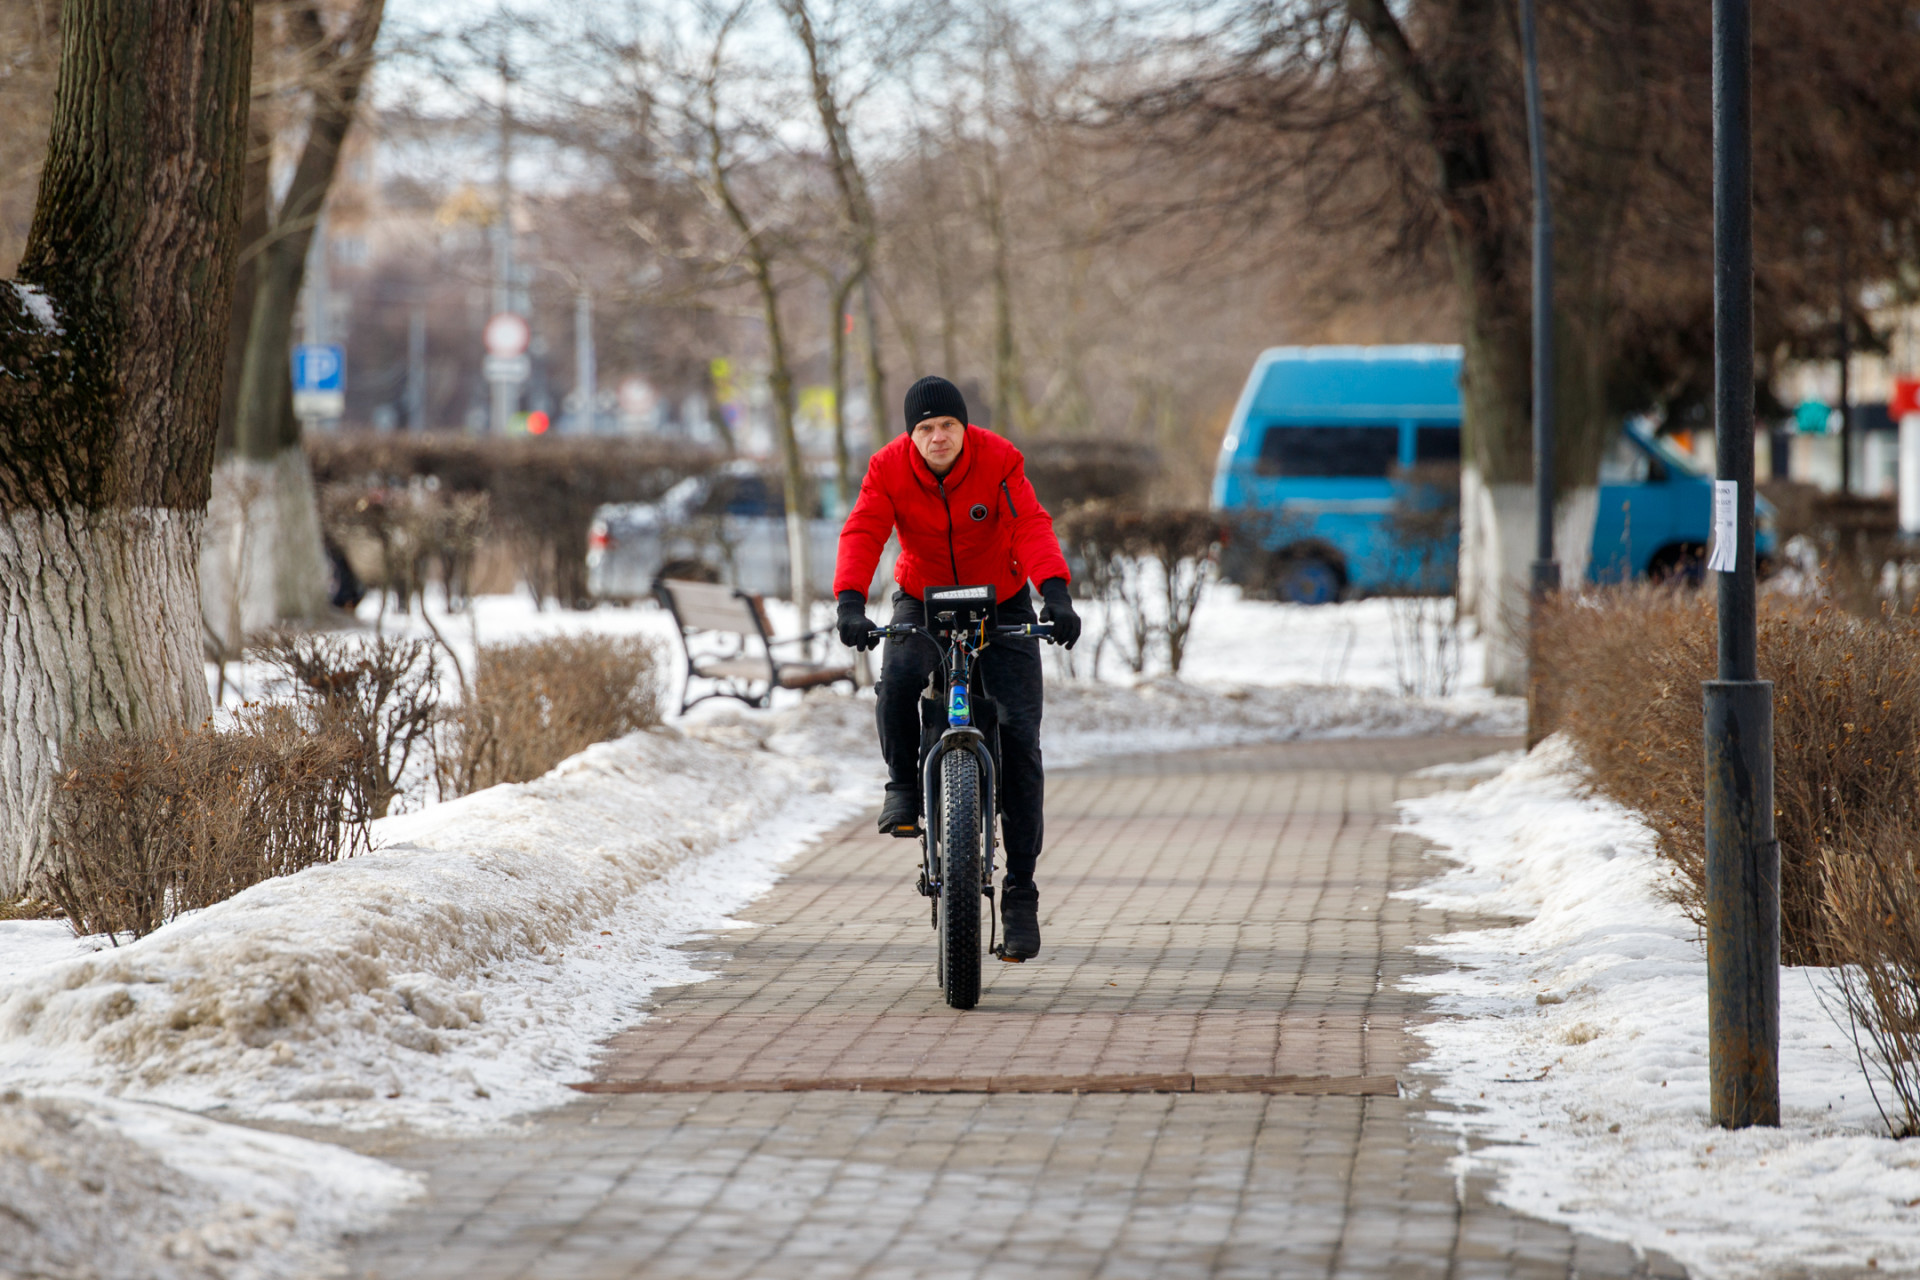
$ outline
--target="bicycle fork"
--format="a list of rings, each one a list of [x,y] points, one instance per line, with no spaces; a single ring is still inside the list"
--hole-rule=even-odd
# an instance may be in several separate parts
[[[980,772],[979,804],[981,811],[980,827],[984,844],[982,894],[991,900],[996,848],[995,823],[996,778],[992,756],[983,733],[972,725],[959,725],[947,729],[923,765],[923,865],[919,888],[923,895],[935,900],[935,924],[937,928],[937,901],[941,888],[940,809],[940,765],[946,755],[955,751],[969,751],[976,759]]]

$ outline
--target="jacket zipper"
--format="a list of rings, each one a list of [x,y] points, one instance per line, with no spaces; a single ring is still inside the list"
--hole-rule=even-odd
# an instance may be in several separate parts
[[[999,487],[1001,487],[1009,509],[1010,516],[1016,519],[1018,518],[1018,513],[1013,501],[1006,481],[1003,479]]]
[[[947,538],[951,570],[953,575],[953,586],[961,585],[957,567],[957,560],[953,540],[953,521],[951,507],[944,484],[944,477],[939,477],[937,481],[947,519]]]

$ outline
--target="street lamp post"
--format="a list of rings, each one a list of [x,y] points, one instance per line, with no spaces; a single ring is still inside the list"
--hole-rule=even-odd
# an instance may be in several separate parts
[[[1714,546],[1708,568],[1718,576],[1718,678],[1704,683],[1706,890],[1711,1119],[1721,1127],[1778,1126],[1779,851],[1773,824],[1772,685],[1758,678],[1754,546],[1753,319],[1750,0],[1713,0],[1713,100],[1715,423],[1718,459],[1714,498]]]
[[[1534,209],[1532,278],[1532,433],[1536,519],[1535,555],[1531,565],[1529,605],[1529,745],[1537,743],[1547,730],[1541,711],[1541,682],[1538,639],[1541,609],[1547,597],[1560,589],[1560,568],[1554,552],[1554,403],[1555,357],[1553,335],[1552,219],[1547,177],[1533,0],[1520,0],[1528,133]]]

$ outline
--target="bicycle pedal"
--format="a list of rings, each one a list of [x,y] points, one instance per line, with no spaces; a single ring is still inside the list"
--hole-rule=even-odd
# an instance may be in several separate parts
[[[892,828],[889,834],[896,838],[904,838],[908,839],[917,838],[922,835],[922,829],[916,824],[903,824]]]
[[[991,953],[1003,962],[1013,964],[1022,964],[1026,962],[1024,957],[1011,956],[1005,953],[1003,943],[992,948]]]

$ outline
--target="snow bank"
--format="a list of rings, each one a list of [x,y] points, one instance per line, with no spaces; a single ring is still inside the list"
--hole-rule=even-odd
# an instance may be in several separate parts
[[[1503,735],[1524,731],[1524,703],[1517,698],[1419,699],[1401,697],[1377,688],[1330,686],[1199,685],[1159,676],[1130,687],[1105,684],[1049,685],[1043,722],[1043,746],[1049,766],[1073,765],[1103,756],[1151,751],[1165,752],[1306,738],[1393,736],[1445,733]]]
[[[335,1274],[342,1268],[334,1247],[339,1234],[372,1226],[393,1204],[417,1194],[420,1180],[381,1163],[326,1144],[222,1124],[147,1104],[32,1096],[0,1093],[0,1272],[7,1275],[141,1277],[145,1280],[267,1280]]]
[[[668,728],[589,748],[537,782],[497,788],[375,825],[378,852],[271,881],[176,921],[138,942],[31,969],[0,995],[0,1078],[14,1085],[75,1087],[191,1108],[311,1123],[466,1128],[564,1099],[563,1082],[587,1075],[600,1039],[632,1019],[652,986],[695,976],[676,944],[713,927],[773,881],[778,863],[867,795],[838,794],[824,765],[698,741]]]
[[[1443,793],[1404,804],[1408,827],[1460,865],[1407,896],[1453,912],[1524,918],[1519,925],[1449,934],[1428,949],[1457,967],[1413,982],[1452,1017],[1423,1026],[1440,1099],[1461,1109],[1433,1115],[1487,1143],[1463,1158],[1498,1173],[1497,1200],[1523,1212],[1668,1252],[1704,1276],[1759,1276],[1785,1267],[1920,1272],[1920,1144],[1888,1140],[1844,1032],[1825,1011],[1832,994],[1822,970],[1786,970],[1782,980],[1782,1128],[1731,1133],[1708,1124],[1705,960],[1698,934],[1665,893],[1670,871],[1653,853],[1653,835],[1631,811],[1582,793],[1578,760],[1568,744],[1556,738],[1472,791]]]

